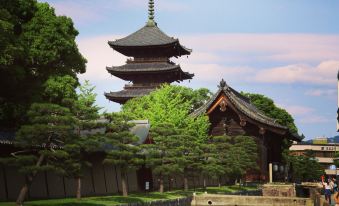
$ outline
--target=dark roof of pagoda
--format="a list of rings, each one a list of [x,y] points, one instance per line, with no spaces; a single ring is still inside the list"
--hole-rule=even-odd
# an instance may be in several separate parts
[[[220,84],[219,89],[211,98],[211,99],[202,106],[192,113],[192,116],[197,116],[201,114],[206,113],[207,111],[213,104],[221,94],[224,94],[237,109],[242,113],[251,119],[252,119],[263,124],[276,128],[281,129],[288,131],[291,135],[292,136],[297,139],[300,139],[300,136],[296,134],[292,134],[289,130],[288,127],[280,125],[281,124],[277,123],[275,119],[268,117],[259,110],[252,104],[248,98],[242,95],[238,92],[232,88],[228,86],[224,80],[222,80]]]
[[[148,73],[146,74],[153,73],[162,73],[165,75],[169,72],[173,72],[177,71],[180,72],[180,80],[191,79],[193,78],[194,74],[182,71],[180,65],[178,65],[166,62],[154,62],[150,63],[129,63],[122,66],[114,67],[107,67],[108,72],[122,79],[122,75],[127,76],[127,79],[125,80],[129,80],[128,76],[131,74],[141,74]]]
[[[105,93],[106,98],[112,101],[120,103],[124,103],[128,100],[132,98],[139,97],[146,95],[155,90],[155,88],[140,88],[136,89],[125,89],[121,91],[117,92],[115,92]]]
[[[189,49],[180,44],[178,39],[171,37],[168,36],[155,25],[153,26],[145,25],[145,26],[128,36],[121,39],[119,39],[115,41],[109,41],[108,44],[113,48],[119,51],[118,47],[153,47],[169,45],[174,45],[176,46],[172,48],[174,49],[179,49],[180,52],[179,52],[178,56],[184,55],[188,55],[193,51]]]

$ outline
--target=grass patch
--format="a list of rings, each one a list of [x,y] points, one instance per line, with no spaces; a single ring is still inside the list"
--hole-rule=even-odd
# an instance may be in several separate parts
[[[73,198],[58,199],[48,200],[43,200],[31,201],[25,202],[25,206],[109,206],[123,204],[134,203],[138,203],[149,202],[159,200],[167,200],[181,198],[191,196],[195,192],[198,194],[203,193],[206,191],[211,194],[228,194],[233,192],[254,190],[258,187],[250,187],[228,186],[223,186],[221,187],[208,187],[206,190],[202,189],[190,190],[186,192],[181,190],[176,190],[163,193],[156,192],[146,193],[130,193],[128,197],[124,197],[119,195],[108,196],[98,197],[90,197],[82,198],[81,202]],[[4,202],[0,202],[0,206],[14,206],[14,203]]]
[[[81,206],[105,206],[118,205],[120,204],[149,202],[157,200],[165,200],[181,198],[186,197],[186,196],[178,194],[174,192],[167,192],[163,194],[154,192],[148,194],[142,193],[133,193],[128,195],[130,196],[125,197],[118,195],[98,197],[90,197],[82,198],[81,202],[73,198],[58,199],[48,200],[43,200],[31,201],[25,202],[25,206]],[[0,202],[0,206],[14,206],[14,203],[4,202]]]
[[[199,189],[195,190],[199,193],[201,192],[205,192],[205,191],[210,194],[227,194],[237,192],[246,191],[257,190],[257,186],[244,186],[240,187],[237,185],[232,185],[234,186],[230,186],[214,187],[209,187],[204,190],[205,189]]]

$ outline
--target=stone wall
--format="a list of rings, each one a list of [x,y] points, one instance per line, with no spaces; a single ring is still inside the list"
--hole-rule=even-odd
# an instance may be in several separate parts
[[[135,203],[119,205],[117,206],[191,206],[192,197],[187,197],[189,198],[181,198],[170,200],[162,200],[149,202],[143,203]]]
[[[281,197],[296,197],[296,194],[295,185],[291,184],[266,184],[262,186],[262,190],[263,196]]]
[[[292,206],[290,205],[297,206],[313,206],[314,204],[312,200],[308,198],[302,198],[280,197],[273,197],[251,196],[245,196],[223,195],[215,195],[205,194],[203,195],[197,195],[193,197],[191,204],[193,206],[207,206],[211,205],[220,206],[257,206]]]

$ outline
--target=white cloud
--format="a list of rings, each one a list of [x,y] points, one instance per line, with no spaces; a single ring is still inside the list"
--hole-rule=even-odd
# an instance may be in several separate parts
[[[203,34],[184,36],[181,35],[181,39],[184,44],[197,51],[202,51],[208,53],[213,53],[222,55],[227,60],[232,61],[227,57],[231,57],[238,62],[259,61],[296,62],[319,62],[331,59],[339,59],[339,35],[324,35],[302,34],[246,34],[240,33],[224,34]]]
[[[305,94],[309,96],[314,96],[318,97],[319,96],[336,97],[337,93],[337,90],[333,89],[313,89],[306,91],[306,93]]]
[[[213,63],[209,64],[205,63],[205,64],[198,64],[193,63],[191,64],[187,64],[183,63],[185,64],[181,64],[182,69],[191,73],[194,73],[195,75],[194,79],[201,81],[206,81],[217,82],[221,80],[221,78],[228,79],[226,80],[234,79],[242,75],[246,75],[248,73],[253,71],[253,69],[248,67],[228,67],[217,64],[213,64]]]
[[[117,81],[118,79],[112,76],[107,72],[106,67],[114,65],[115,66],[123,65],[127,58],[119,53],[114,51],[107,43],[110,40],[114,40],[122,37],[121,36],[113,35],[109,35],[105,36],[101,36],[90,38],[86,38],[77,40],[81,54],[88,60],[86,74],[80,75],[80,79],[99,80],[104,80]]]
[[[304,124],[309,124],[326,123],[331,121],[330,119],[322,115],[316,114],[316,110],[314,108],[306,106],[298,105],[278,105],[278,106],[287,110],[295,119],[297,123]]]
[[[255,74],[254,78],[257,82],[272,83],[303,83],[323,85],[329,85],[333,84],[337,81],[336,77],[337,71],[339,67],[339,61],[329,60],[331,61],[325,61],[321,62],[318,66],[314,67],[306,64],[297,64],[284,66],[260,70]]]
[[[284,108],[292,115],[295,116],[299,116],[308,115],[312,113],[313,111],[314,113],[314,109],[309,107],[297,105],[288,105],[286,106],[281,106]]]
[[[331,120],[323,116],[319,115],[309,115],[304,117],[299,120],[301,122],[299,123],[307,124],[311,124],[326,123],[331,122]]]

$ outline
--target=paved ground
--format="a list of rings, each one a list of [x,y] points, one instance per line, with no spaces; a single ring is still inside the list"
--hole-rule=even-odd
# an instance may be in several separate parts
[[[333,205],[335,205],[334,199],[332,194],[331,197],[331,205],[335,206]]]

